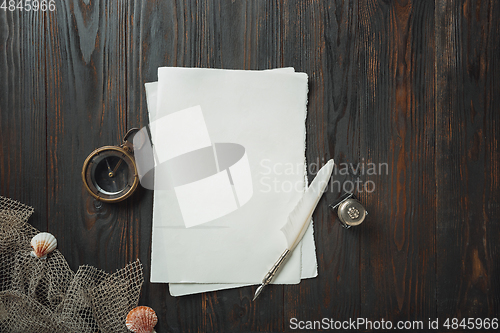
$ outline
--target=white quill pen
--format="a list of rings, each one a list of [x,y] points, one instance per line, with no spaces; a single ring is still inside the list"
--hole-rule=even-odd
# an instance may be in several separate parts
[[[271,268],[262,281],[261,285],[256,290],[253,301],[259,296],[265,286],[271,283],[290,254],[301,240],[305,233],[310,223],[314,211],[328,183],[332,173],[334,165],[333,159],[330,159],[320,170],[310,185],[305,192],[303,196],[289,215],[287,222],[281,229],[285,236],[287,241],[287,247],[277,261]]]

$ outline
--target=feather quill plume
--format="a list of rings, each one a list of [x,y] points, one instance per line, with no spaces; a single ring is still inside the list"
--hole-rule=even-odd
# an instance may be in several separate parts
[[[313,213],[329,181],[333,169],[334,163],[333,159],[330,159],[319,171],[299,202],[298,202],[293,211],[289,214],[287,222],[281,229],[286,238],[289,250],[291,251],[295,248],[302,238],[309,225]]]
[[[305,192],[303,196],[289,215],[287,222],[281,229],[287,240],[287,248],[271,268],[263,279],[261,284],[256,290],[253,300],[255,300],[261,293],[265,286],[272,282],[275,277],[279,272],[284,263],[297,245],[301,240],[310,223],[312,215],[329,181],[333,169],[334,163],[333,159],[330,159],[319,171],[315,178]]]

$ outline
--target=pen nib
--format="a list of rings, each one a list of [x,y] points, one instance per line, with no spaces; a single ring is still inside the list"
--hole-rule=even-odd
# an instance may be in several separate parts
[[[265,286],[266,286],[265,284],[261,284],[257,289],[255,293],[254,297],[252,301],[255,301],[258,297],[262,291]]]

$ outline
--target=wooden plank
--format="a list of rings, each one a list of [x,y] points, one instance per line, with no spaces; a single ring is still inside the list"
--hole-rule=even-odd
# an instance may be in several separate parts
[[[437,205],[437,308],[441,323],[448,318],[499,318],[500,268],[498,258],[500,253],[499,238],[500,191],[499,164],[500,114],[497,109],[500,102],[500,22],[500,4],[496,1],[480,1],[452,2],[438,0],[436,4],[436,77],[437,94],[436,103],[437,115],[436,174],[438,190]]]
[[[294,66],[297,71],[306,72],[309,76],[309,89],[306,152],[310,182],[321,164],[333,157],[337,165],[331,183],[323,196],[313,217],[318,265],[318,278],[304,280],[297,286],[285,286],[285,331],[292,329],[290,319],[295,318],[302,320],[321,320],[326,317],[344,321],[355,317],[360,313],[359,255],[358,230],[347,231],[343,229],[328,205],[340,196],[340,188],[335,184],[341,184],[346,176],[339,174],[338,164],[348,161],[357,160],[359,153],[359,112],[356,89],[357,58],[356,37],[358,33],[357,18],[357,2],[347,2],[300,1],[284,7],[283,12],[284,66]]]
[[[166,1],[161,2],[149,1],[142,2],[128,2],[125,27],[126,43],[127,90],[126,96],[127,128],[141,128],[149,123],[144,83],[157,80],[156,68],[163,65],[166,57],[170,59],[173,55],[165,50],[173,50],[175,46],[172,42],[172,35],[175,28],[175,8],[172,2]],[[154,309],[158,317],[158,323],[154,329],[158,332],[169,332],[192,331],[201,324],[201,319],[196,318],[195,313],[201,313],[201,307],[200,300],[195,298],[187,298],[177,306],[176,301],[169,293],[168,284],[150,283],[151,242],[152,224],[153,192],[139,187],[136,194],[126,202],[128,211],[127,244],[127,260],[133,260],[138,257],[143,265],[145,281],[142,288],[139,304],[148,306]]]
[[[370,320],[390,320],[395,326],[397,321],[421,321],[427,325],[428,319],[435,316],[435,251],[436,195],[434,161],[435,128],[434,97],[434,4],[428,1],[400,2],[384,2],[380,1],[359,5],[358,18],[360,28],[358,89],[360,126],[359,133],[353,132],[352,136],[360,135],[360,163],[366,165],[365,174],[359,178],[375,190],[369,194],[366,190],[361,196],[370,214],[365,224],[359,228],[360,258],[361,309],[360,317]]]
[[[96,1],[75,3],[70,1],[59,1],[57,5],[57,11],[49,14],[46,27],[46,57],[47,61],[46,88],[47,107],[50,112],[47,118],[48,173],[48,216],[49,226],[58,239],[58,246],[74,271],[79,265],[88,264],[109,272],[124,266],[126,250],[127,217],[126,202],[113,205],[103,203],[101,208],[96,208],[95,201],[85,190],[81,178],[81,172],[84,160],[93,150],[101,146],[119,144],[126,130],[126,119],[125,98],[126,94],[125,37],[122,25],[126,17],[123,2]]]
[[[47,205],[46,156],[46,132],[45,73],[46,61],[44,51],[46,44],[44,28],[48,18],[44,13],[0,10],[0,164],[0,195],[12,198],[33,207],[36,210],[28,222],[41,231],[47,231]]]
[[[145,2],[140,6],[129,6],[128,36],[129,35],[127,66],[129,70],[128,98],[128,127],[148,124],[145,96],[143,83],[157,80],[157,67],[163,66],[202,67],[244,69],[265,69],[280,66],[280,34],[276,32],[280,25],[280,1],[259,2],[255,1],[189,1],[183,2],[164,1],[160,2]],[[130,203],[130,243],[134,253],[138,253],[144,265],[146,281],[140,303],[154,307],[159,317],[157,331],[190,332],[239,331],[280,331],[283,325],[283,302],[282,287],[266,291],[267,295],[256,303],[250,302],[256,287],[249,287],[173,298],[169,293],[167,284],[149,284],[152,201],[151,193],[145,191],[137,202]]]

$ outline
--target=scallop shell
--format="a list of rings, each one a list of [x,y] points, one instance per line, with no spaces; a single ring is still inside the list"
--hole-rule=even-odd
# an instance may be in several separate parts
[[[46,258],[48,253],[52,252],[57,246],[57,239],[53,235],[49,233],[44,232],[38,234],[32,238],[31,243],[32,250],[31,255],[42,259]]]
[[[126,318],[126,325],[129,330],[136,333],[154,333],[154,327],[157,323],[158,320],[155,311],[149,307],[145,306],[138,306],[129,312]]]

